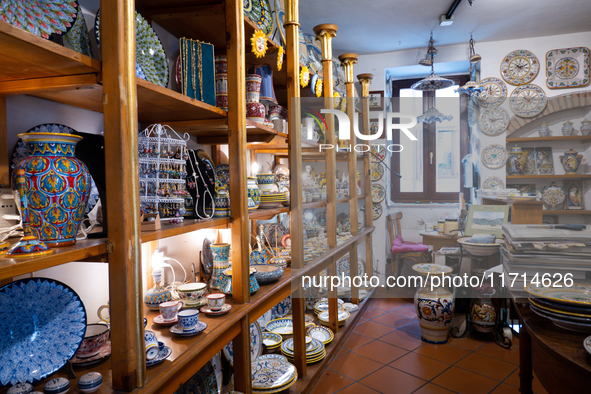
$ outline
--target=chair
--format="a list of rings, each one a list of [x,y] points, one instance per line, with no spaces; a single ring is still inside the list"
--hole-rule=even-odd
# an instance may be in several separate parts
[[[402,264],[406,258],[413,260],[416,263],[426,263],[431,260],[432,246],[429,246],[429,250],[422,252],[411,251],[399,253],[392,253],[392,260],[390,268],[390,275],[395,273],[396,276],[400,275],[402,268]],[[403,215],[400,212],[387,215],[387,222],[390,241],[390,250],[397,235],[401,235],[401,219]],[[398,264],[398,260],[402,260],[400,266]]]

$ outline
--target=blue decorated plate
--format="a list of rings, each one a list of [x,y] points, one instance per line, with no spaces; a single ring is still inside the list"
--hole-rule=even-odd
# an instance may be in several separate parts
[[[316,326],[310,329],[309,329],[307,333],[311,338],[316,339],[320,341],[325,345],[331,342],[334,338],[334,334],[330,328],[322,326]]]
[[[0,17],[4,21],[38,36],[49,39],[51,35],[55,33],[60,35],[70,30],[74,24],[78,10],[78,3],[74,0],[2,0],[0,8]]]
[[[288,296],[274,307],[272,309],[273,313],[273,317],[274,319],[281,318],[285,316],[290,312],[291,308],[291,296]]]
[[[322,56],[320,48],[313,44],[308,44],[307,47],[309,63],[311,71],[312,71],[317,75],[321,74],[323,69],[322,62]]]
[[[195,327],[191,330],[183,330],[178,324],[171,327],[170,330],[171,333],[181,336],[191,336],[196,335],[204,331],[208,326],[205,322],[199,321]]]
[[[150,366],[158,364],[162,362],[170,356],[172,352],[170,348],[166,346],[162,342],[158,342],[159,344],[159,351],[158,355],[154,359],[146,361],[146,366]]]
[[[273,333],[269,332],[265,332],[262,334],[263,342],[267,347],[268,348],[274,348],[278,346],[282,343],[282,337],[278,334]]]
[[[324,345],[320,340],[312,338],[310,342],[306,346],[306,358],[313,358],[319,355],[324,349]],[[282,343],[281,348],[282,353],[290,357],[293,357],[293,349],[294,345],[293,342],[293,338],[290,338]]]
[[[86,327],[86,311],[80,298],[70,287],[56,280],[44,278],[34,278],[14,281],[0,289],[0,336],[1,340],[0,353],[0,384],[4,385],[28,382],[37,382],[61,368],[75,354],[84,338]]]
[[[257,321],[250,325],[250,340],[251,360],[255,360],[262,354],[263,346],[263,337],[261,328]],[[226,358],[230,361],[231,365],[233,365],[233,340],[223,348],[223,352]]]
[[[208,361],[205,365],[186,382],[179,387],[173,394],[218,394],[221,392],[219,384],[217,380],[216,373],[217,372],[211,361]]]
[[[257,28],[261,30],[267,35],[271,34],[274,26],[272,16],[271,8],[268,0],[244,0],[244,14],[255,24]]]
[[[257,358],[262,360],[266,359],[275,359],[287,361],[287,359],[285,356],[278,354],[264,354],[266,355],[262,355]]]
[[[340,258],[337,262],[337,276],[341,277],[343,274],[347,277],[351,275],[350,266],[349,256],[348,254]],[[365,272],[365,265],[359,257],[357,260],[358,266],[358,276],[364,276]]]
[[[295,366],[288,362],[278,359],[257,359],[251,363],[252,385],[252,389],[262,389],[267,390],[281,387],[290,382],[296,375],[296,371]]]
[[[270,309],[258,319],[257,320],[257,321],[263,330],[267,330],[266,329],[265,327],[267,323],[273,319],[273,314],[272,309]]]
[[[77,16],[74,24],[70,31],[64,35],[62,41],[64,46],[89,57],[92,57],[92,53],[88,31],[83,12],[79,5],[78,8]]]
[[[276,319],[271,321],[267,323],[265,327],[267,331],[278,334],[283,335],[289,335],[293,334],[293,323],[292,319],[282,318]]]

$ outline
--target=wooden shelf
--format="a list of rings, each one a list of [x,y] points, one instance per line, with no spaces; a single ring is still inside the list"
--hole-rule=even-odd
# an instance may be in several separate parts
[[[591,179],[591,174],[564,174],[562,175],[507,175],[507,179]]]
[[[226,228],[231,224],[231,218],[217,218],[200,220],[198,219],[185,219],[181,224],[162,224],[161,229],[156,231],[147,231],[141,233],[141,242],[148,242],[166,238],[191,232],[203,229]]]
[[[591,143],[591,135],[574,135],[572,136],[560,136],[538,137],[534,137],[510,138],[506,138],[506,143],[529,142],[572,142]]]
[[[591,215],[591,210],[544,210],[542,215]]]
[[[307,209],[322,208],[326,207],[327,202],[325,201],[314,201],[316,202],[303,203],[302,206],[303,209]]]
[[[277,215],[281,213],[286,213],[290,211],[290,207],[284,207],[269,209],[261,208],[259,207],[258,209],[253,211],[249,213],[249,220],[268,220]]]
[[[104,261],[107,253],[107,241],[104,239],[87,239],[85,240],[77,241],[75,245],[57,248],[53,248],[53,253],[43,256],[39,256],[26,259],[22,258],[16,259],[4,258],[0,258],[0,280],[31,273],[39,270],[72,262],[85,260],[94,261]],[[15,238],[14,242],[18,241]]]

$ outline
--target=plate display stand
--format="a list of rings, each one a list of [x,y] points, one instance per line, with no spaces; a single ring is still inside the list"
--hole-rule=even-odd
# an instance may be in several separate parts
[[[186,132],[181,136],[169,127],[156,124],[144,130],[139,135],[138,142],[140,182],[140,201],[142,214],[151,214],[160,213],[160,221],[169,221],[182,222],[185,211],[186,202],[190,197],[186,189],[186,183],[185,179],[187,174],[186,165],[187,151],[186,144],[190,137]]]

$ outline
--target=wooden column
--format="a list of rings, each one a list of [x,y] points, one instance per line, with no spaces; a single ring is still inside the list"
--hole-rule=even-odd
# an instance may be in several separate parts
[[[109,274],[112,352],[111,356],[113,389],[117,391],[129,391],[144,385],[145,362],[143,330],[142,298],[137,290],[142,288],[141,271],[141,251],[139,225],[138,134],[135,64],[135,8],[133,0],[112,1],[102,0],[101,5],[101,22],[104,125],[106,168],[106,177],[109,181],[106,193],[109,208],[107,214],[109,224],[108,237],[112,251],[109,256]]]
[[[350,128],[351,137],[349,144],[350,151],[348,155],[349,191],[350,200],[349,201],[349,214],[351,226],[351,234],[354,236],[358,235],[358,213],[357,184],[356,178],[357,168],[357,153],[354,148],[356,144],[357,139],[354,133],[355,107],[355,95],[353,71],[354,64],[358,62],[358,55],[350,53],[339,56],[339,59],[345,67],[345,80],[347,92],[347,113],[351,122],[351,130]],[[351,250],[349,254],[350,266],[350,275],[352,279],[359,274],[358,265],[357,246],[355,245]],[[351,298],[353,303],[359,304],[359,288],[351,285]]]
[[[9,169],[10,163],[8,151],[8,145],[7,140],[8,136],[7,127],[6,99],[5,96],[0,96],[0,141],[2,142],[0,145],[0,185],[3,185],[3,187],[10,188]]]
[[[327,199],[326,210],[327,240],[329,248],[334,248],[337,246],[336,239],[336,215],[336,148],[335,127],[334,116],[331,114],[325,114],[327,127],[326,136],[326,144],[332,145],[335,149],[329,149],[325,151]],[[324,24],[315,26],[313,30],[321,44],[323,71],[323,93],[325,100],[324,108],[329,109],[333,109],[333,87],[332,40],[336,35],[338,28],[335,24]],[[329,326],[334,333],[338,333],[338,305],[336,295],[336,290],[329,291]],[[336,275],[335,259],[331,257],[331,262],[328,268],[328,276]]]
[[[245,72],[245,62],[243,4],[242,0],[227,0],[225,4],[226,14],[226,26],[228,69],[228,116],[229,138],[228,144],[230,168],[230,197],[232,221],[231,232],[231,241],[233,300],[238,304],[250,302],[248,253],[249,247],[249,230],[247,200],[247,170]],[[247,315],[241,321],[241,333],[233,340],[234,352],[235,389],[247,393],[251,392],[250,361],[250,335]]]
[[[290,204],[291,208],[290,229],[292,250],[291,259],[291,267],[295,270],[304,268],[303,235],[302,162],[301,136],[300,123],[301,119],[299,71],[300,73],[299,56],[299,0],[287,0],[285,13],[286,45],[286,59],[285,64],[287,76],[287,84],[289,132],[288,136],[289,148],[288,152],[290,172]],[[297,288],[292,298],[294,351],[294,364],[297,369],[299,378],[306,378],[307,372],[305,341],[305,305],[303,295],[300,286],[296,284]]]
[[[366,227],[373,227],[372,205],[371,192],[371,154],[366,154],[363,161],[365,205],[365,219]],[[363,128],[365,134],[370,134],[369,105],[369,86],[373,78],[373,74],[366,73],[368,74],[359,74],[357,76],[362,88],[361,98],[362,96]],[[373,266],[372,235],[370,232],[366,239],[366,273],[368,277],[373,275]]]

